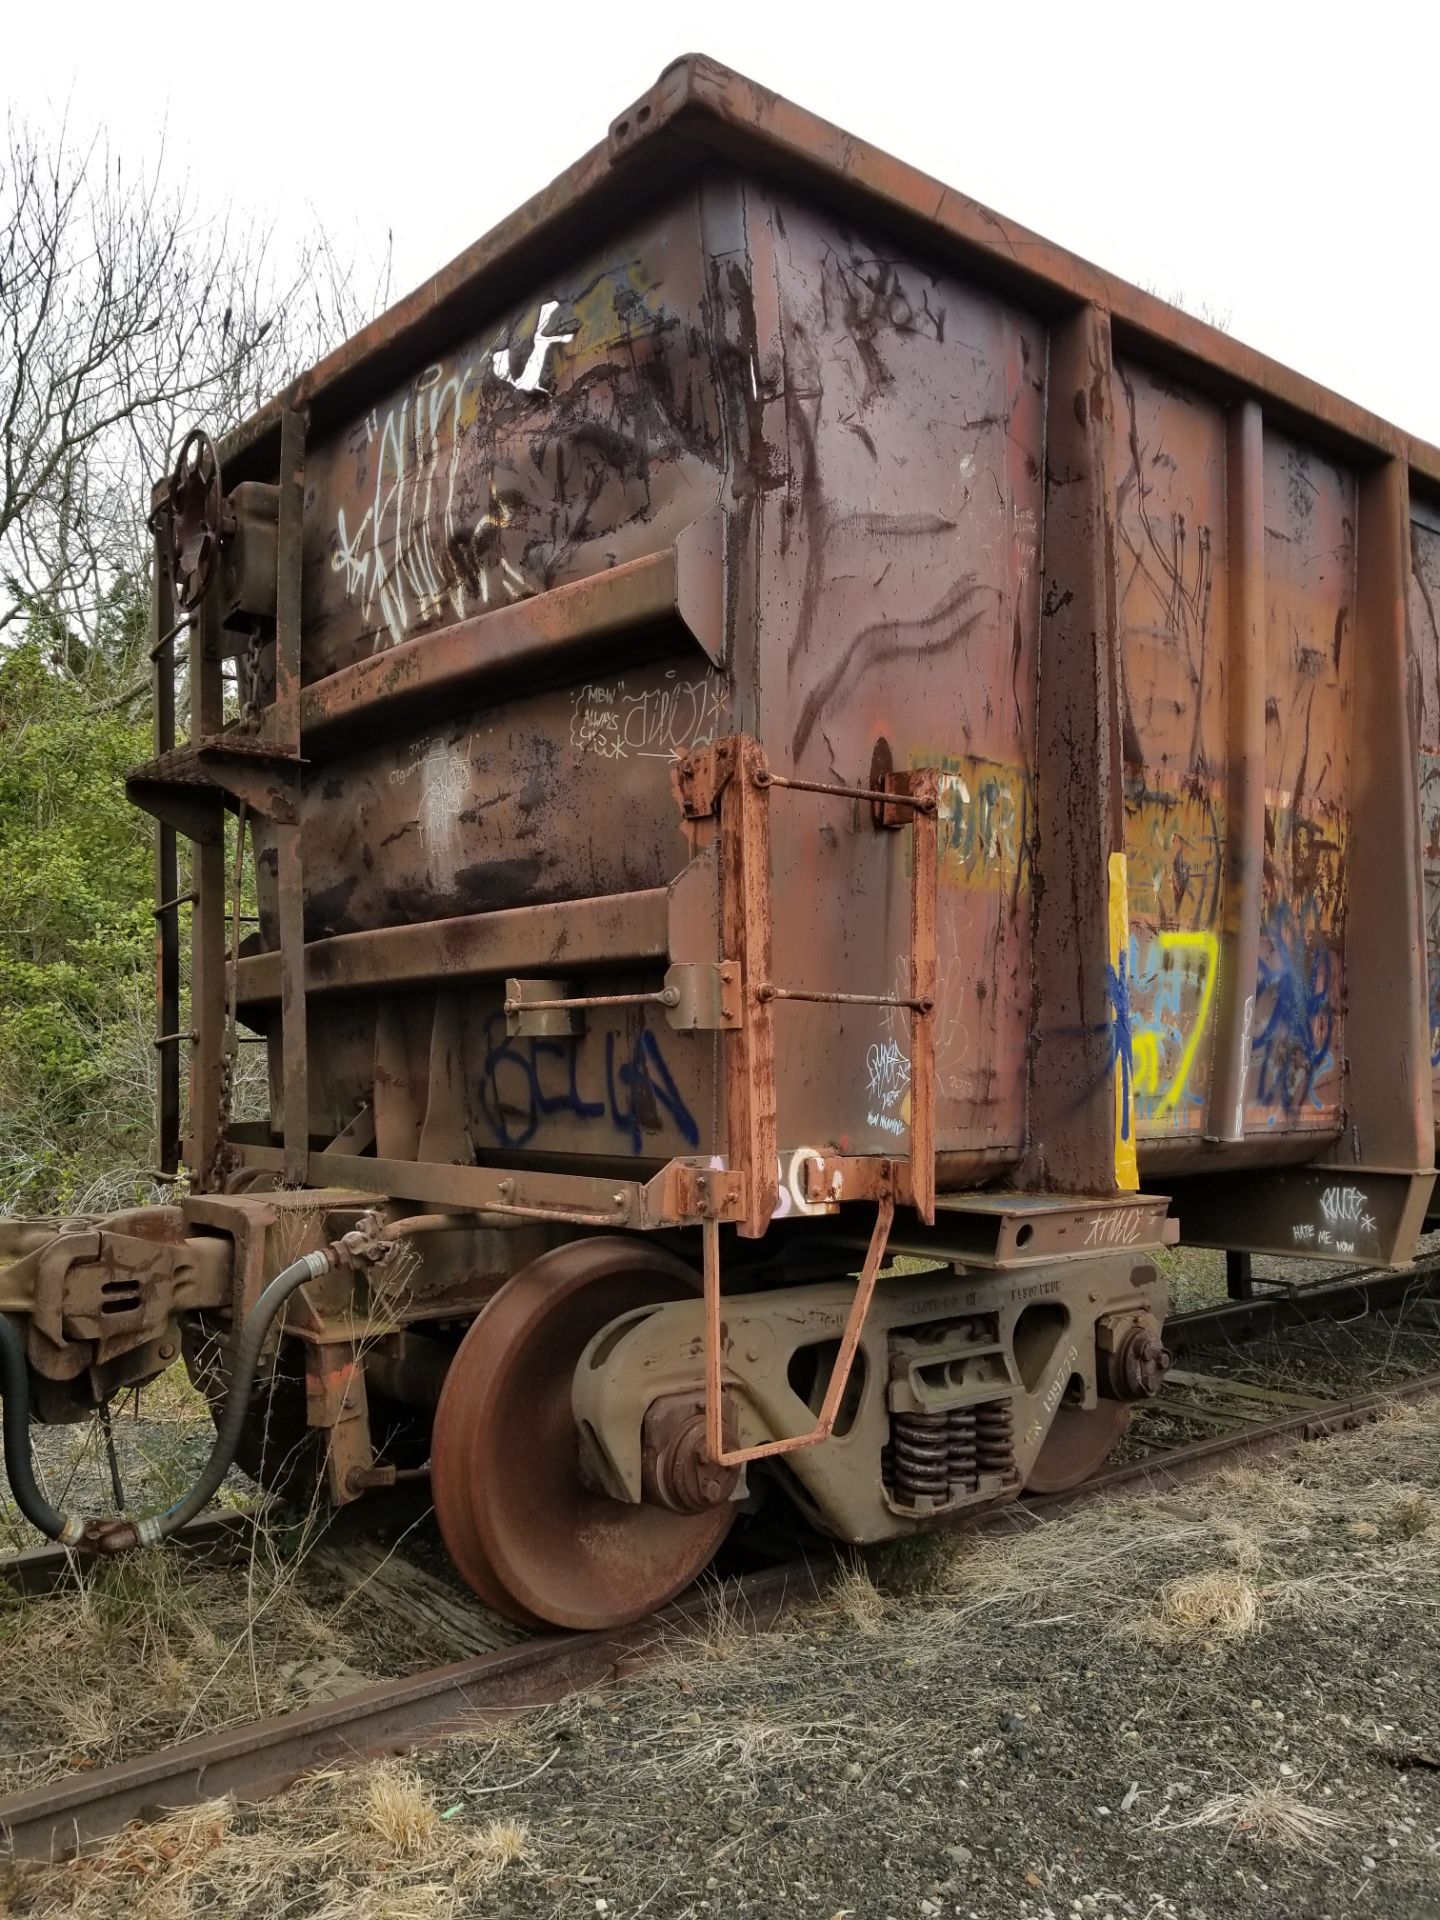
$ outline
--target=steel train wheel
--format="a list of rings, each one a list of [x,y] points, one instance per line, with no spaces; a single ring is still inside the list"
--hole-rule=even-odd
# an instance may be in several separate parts
[[[1092,1410],[1064,1403],[1059,1407],[1026,1482],[1026,1491],[1043,1494],[1065,1492],[1079,1485],[1099,1469],[1119,1441],[1128,1423],[1130,1407],[1122,1401],[1101,1398]]]
[[[477,1316],[451,1363],[437,1410],[431,1448],[432,1493],[442,1537],[458,1571],[483,1599],[515,1621],[593,1630],[617,1627],[643,1617],[687,1587],[706,1567],[734,1521],[729,1502],[694,1515],[613,1500],[582,1480],[570,1394],[574,1368],[590,1339],[618,1314],[699,1290],[695,1273],[673,1257],[634,1239],[608,1236],[576,1241],[546,1252],[510,1279]]]

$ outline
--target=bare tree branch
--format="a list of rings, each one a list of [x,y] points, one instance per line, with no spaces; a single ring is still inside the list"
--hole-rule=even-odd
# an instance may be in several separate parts
[[[354,273],[320,240],[278,271],[270,229],[199,205],[189,184],[169,185],[163,155],[146,175],[128,176],[102,137],[78,144],[63,123],[51,136],[12,115],[0,151],[0,636],[40,608],[81,645],[54,663],[67,672],[96,654],[118,581],[143,582],[149,562],[144,520],[151,482],[167,469],[183,430],[199,421],[221,434],[369,316],[375,303],[357,297]]]

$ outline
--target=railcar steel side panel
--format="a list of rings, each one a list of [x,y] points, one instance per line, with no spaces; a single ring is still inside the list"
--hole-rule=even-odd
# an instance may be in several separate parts
[[[369,1104],[381,1159],[588,1167],[725,1153],[719,1036],[675,1032],[656,1005],[592,1010],[573,1037],[514,1036],[502,1010],[505,974],[557,979],[572,994],[653,991],[667,959],[715,957],[714,875],[676,800],[676,763],[725,735],[753,735],[778,775],[858,788],[919,767],[940,773],[934,1138],[943,1187],[993,1182],[1081,1191],[1308,1162],[1422,1174],[1434,1155],[1418,806],[1435,868],[1440,531],[1410,524],[1409,482],[1440,483],[1437,452],[703,60],[680,62],[568,176],[292,388],[283,405],[308,415],[301,580],[301,800],[311,1141],[329,1141]],[[909,835],[876,832],[863,802],[797,793],[772,802],[774,980],[794,987],[903,997],[909,961]],[[910,1120],[911,1016],[900,1006],[791,1005],[776,1015],[776,1097],[782,1170],[796,1150],[902,1154]],[[273,1035],[275,1131],[283,1093],[277,1018],[280,830],[253,816],[262,924],[239,969],[244,1017]],[[272,476],[277,414],[267,409],[223,448],[229,478]],[[1408,619],[1431,639],[1414,754]]]

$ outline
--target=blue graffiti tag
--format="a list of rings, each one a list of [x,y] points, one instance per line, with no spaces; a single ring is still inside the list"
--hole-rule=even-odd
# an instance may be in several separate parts
[[[1280,904],[1267,917],[1262,927],[1262,948],[1257,977],[1257,1019],[1264,1015],[1251,1047],[1258,1065],[1257,1100],[1290,1115],[1307,1103],[1321,1108],[1315,1084],[1333,1063],[1334,1013],[1330,1003],[1333,963],[1331,950],[1314,905],[1307,906],[1298,919],[1288,904]]]
[[[657,1035],[642,1027],[631,1043],[612,1031],[605,1034],[606,1100],[585,1099],[578,1084],[580,1050],[575,1040],[509,1036],[503,1013],[490,1016],[486,1029],[487,1050],[481,1074],[481,1108],[499,1146],[518,1149],[530,1143],[545,1120],[562,1114],[586,1124],[608,1118],[614,1129],[627,1137],[631,1152],[639,1154],[644,1134],[660,1133],[666,1113],[688,1147],[699,1145],[699,1129],[667,1066]]]
[[[521,1148],[533,1138],[543,1119],[563,1113],[583,1121],[602,1118],[606,1110],[603,1103],[584,1100],[577,1085],[578,1051],[573,1042],[542,1038],[515,1039],[507,1034],[504,1013],[493,1015],[487,1024],[487,1051],[481,1075],[481,1107],[501,1147]]]
[[[1121,1071],[1121,1141],[1130,1139],[1132,1102],[1131,1093],[1133,1062],[1132,1018],[1126,954],[1122,952],[1118,957],[1118,967],[1107,964],[1106,975],[1108,996],[1111,1010],[1109,1067],[1112,1072],[1118,1061]]]
[[[658,1110],[663,1107],[688,1145],[698,1146],[700,1132],[665,1063],[655,1033],[644,1027],[636,1036],[629,1058],[621,1063],[618,1070],[619,1089],[625,1093],[625,1105],[621,1105],[615,1061],[617,1034],[606,1033],[606,1077],[610,1116],[617,1129],[629,1133],[632,1153],[640,1151],[642,1131],[659,1132],[662,1125]]]
[[[1428,959],[1429,1017],[1432,1048],[1431,1062],[1432,1068],[1440,1065],[1440,953],[1435,949],[1436,933],[1432,930],[1430,937],[1432,943]]]

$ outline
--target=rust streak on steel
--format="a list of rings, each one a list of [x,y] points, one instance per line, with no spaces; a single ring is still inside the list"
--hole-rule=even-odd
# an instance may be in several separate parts
[[[769,795],[755,776],[766,771],[764,753],[754,741],[741,736],[720,743],[715,750],[720,822],[721,899],[720,904],[721,958],[738,966],[743,998],[742,1022],[722,1035],[726,1070],[725,1097],[730,1165],[747,1174],[746,1216],[739,1229],[747,1238],[764,1235],[778,1200],[774,1026],[769,1003],[761,997],[760,986],[770,978],[772,944]]]

